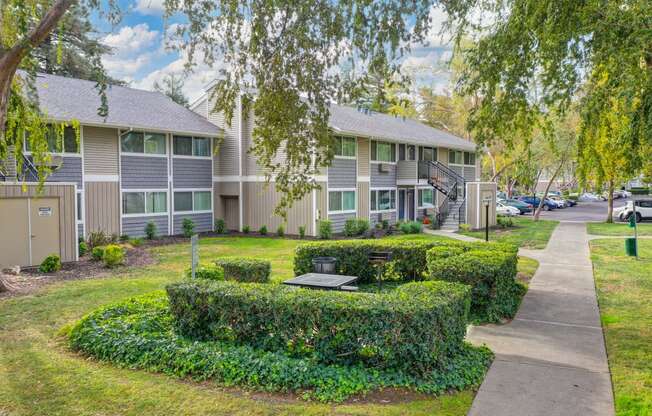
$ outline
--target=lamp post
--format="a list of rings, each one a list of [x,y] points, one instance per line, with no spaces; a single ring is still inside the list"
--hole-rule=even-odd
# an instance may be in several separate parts
[[[483,201],[485,208],[485,241],[488,242],[489,240],[489,205],[491,200],[489,199],[484,199]]]

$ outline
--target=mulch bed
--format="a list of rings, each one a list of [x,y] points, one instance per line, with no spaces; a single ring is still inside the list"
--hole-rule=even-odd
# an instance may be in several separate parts
[[[134,247],[128,249],[125,256],[125,264],[121,266],[111,269],[106,268],[101,261],[95,261],[90,259],[90,254],[85,255],[76,262],[71,262],[63,263],[61,270],[53,273],[40,273],[37,267],[22,268],[20,275],[9,275],[5,274],[1,277],[10,287],[10,291],[6,292],[0,292],[0,299],[5,298],[29,294],[46,285],[61,281],[80,280],[111,276],[124,271],[129,268],[136,267],[142,267],[153,263],[154,259],[148,251],[143,247]]]

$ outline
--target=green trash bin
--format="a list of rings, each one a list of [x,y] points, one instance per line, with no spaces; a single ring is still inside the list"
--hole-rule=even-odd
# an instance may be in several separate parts
[[[625,241],[625,246],[626,254],[629,256],[637,256],[637,248],[636,239],[634,238],[626,238]]]

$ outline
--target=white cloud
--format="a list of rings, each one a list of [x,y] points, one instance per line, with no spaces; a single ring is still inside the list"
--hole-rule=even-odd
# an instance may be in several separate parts
[[[164,53],[161,43],[161,37],[159,31],[149,29],[149,26],[145,23],[132,26],[124,26],[116,33],[106,35],[102,40],[103,43],[113,48],[113,54],[103,56],[103,63],[107,71],[110,75],[120,79],[133,79],[137,72],[141,70],[151,63],[154,58]]]
[[[134,10],[144,15],[162,15],[165,10],[164,4],[164,0],[137,0]]]

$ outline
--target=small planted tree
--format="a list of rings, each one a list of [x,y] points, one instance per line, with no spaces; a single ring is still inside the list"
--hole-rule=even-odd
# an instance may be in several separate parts
[[[157,236],[157,228],[156,224],[152,221],[149,221],[146,225],[144,231],[146,235],[147,239],[152,240],[156,238]]]
[[[194,234],[195,225],[193,221],[189,218],[185,218],[182,222],[182,228],[184,237],[189,238]]]

